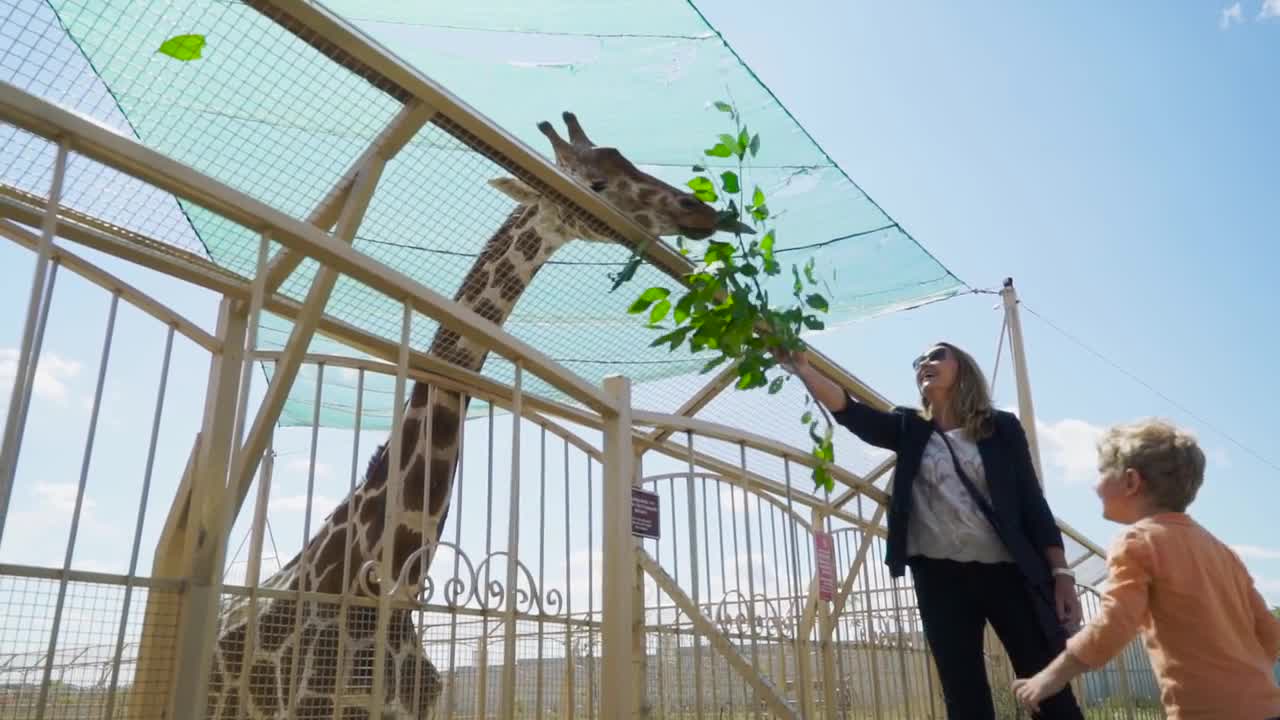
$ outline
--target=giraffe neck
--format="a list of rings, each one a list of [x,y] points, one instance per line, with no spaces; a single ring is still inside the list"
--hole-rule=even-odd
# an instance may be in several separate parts
[[[438,540],[448,511],[453,478],[460,447],[460,431],[468,400],[458,393],[415,382],[401,426],[399,465],[404,482],[389,484],[390,446],[384,444],[373,454],[361,486],[337,507],[298,555],[264,583],[265,587],[335,594],[362,590],[357,578],[368,560],[380,558],[387,515],[399,521],[392,535],[392,576],[369,584],[374,593],[383,592],[378,583],[407,579],[408,592],[414,596],[435,549],[423,539]],[[321,613],[311,606],[303,615],[307,631],[296,639],[297,660],[283,662],[292,632],[261,637],[255,648],[244,648],[249,606],[236,602],[223,613],[210,692],[211,718],[237,713],[239,675],[265,668],[276,681],[264,684],[249,697],[253,718],[273,716],[290,701],[291,689],[286,689],[284,665],[296,663],[301,673],[290,674],[292,699],[320,710],[333,709],[334,685],[309,668],[334,665],[337,642],[317,643],[320,634],[338,632],[333,613]],[[485,245],[454,299],[494,323],[503,325],[536,272],[571,235],[556,209],[520,205]],[[424,654],[408,612],[396,610],[387,644],[394,682],[387,687],[387,701],[418,717],[435,704],[441,688],[438,673]],[[465,369],[479,372],[488,353],[451,330],[440,328],[428,352]],[[293,601],[277,598],[259,604],[257,614],[261,627],[288,627],[296,615]],[[372,618],[347,623],[349,646],[356,654],[372,651]],[[365,612],[371,608],[351,608],[348,612]]]
[[[453,477],[459,452],[459,431],[469,400],[458,393],[418,382],[413,385],[400,430],[400,468],[404,478],[397,492],[389,486],[390,444],[380,446],[371,459],[363,481],[354,494],[339,505],[302,552],[266,585],[335,593],[351,590],[358,570],[367,562],[380,557],[389,494],[392,504],[390,516],[400,520],[392,536],[392,570],[397,578],[402,571],[414,587],[432,555],[414,557],[413,568],[404,568],[427,536],[438,541],[449,507]],[[557,211],[536,205],[522,205],[513,210],[485,245],[453,299],[494,323],[502,326],[538,270],[570,236]],[[435,335],[428,353],[465,369],[479,372],[485,361],[488,350],[442,326]],[[342,585],[344,555],[349,567],[347,588]],[[344,552],[350,530],[350,552]]]

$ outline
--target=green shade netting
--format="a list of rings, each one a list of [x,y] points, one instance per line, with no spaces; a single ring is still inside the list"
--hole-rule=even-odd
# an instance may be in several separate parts
[[[949,297],[965,287],[863,193],[822,150],[690,3],[672,0],[409,3],[380,0],[334,0],[325,7],[548,158],[551,150],[535,125],[571,109],[596,143],[617,147],[645,171],[681,187],[712,137],[730,128],[711,102],[731,98],[763,144],[748,180],[767,191],[784,267],[814,259],[829,288],[832,326]],[[0,38],[0,78],[137,136],[141,142],[300,219],[305,217],[400,109],[398,102],[247,5],[216,0],[181,3],[129,0],[15,0]],[[609,293],[610,278],[630,255],[622,246],[577,241],[561,249],[520,299],[506,329],[593,383],[612,373],[633,377],[642,406],[674,410],[698,383],[672,380],[696,375],[706,359],[648,347],[655,334],[624,310],[641,288],[674,281],[646,265],[623,291]],[[387,165],[354,244],[357,249],[451,297],[484,244],[515,204],[486,183],[509,173],[435,125],[428,125]],[[228,269],[251,276],[259,243],[257,233],[92,164],[79,161],[68,172],[67,204],[136,231],[202,253]],[[401,307],[369,288],[343,277],[325,308],[334,317],[392,340],[400,337]],[[45,193],[53,153],[46,143],[6,128],[0,181],[33,192]],[[324,376],[320,418],[324,425],[350,426],[355,404],[354,374],[332,370]],[[308,369],[288,400],[282,424],[311,424],[315,405],[314,369]],[[363,426],[385,427],[391,415],[390,380],[368,379]],[[183,63],[155,52],[167,38],[192,32],[207,38],[201,59]],[[292,326],[270,315],[263,318],[259,341],[267,349],[281,348]],[[301,301],[316,268],[306,261],[281,290]],[[437,323],[416,316],[410,337],[414,347],[427,348]],[[491,356],[483,372],[504,383],[514,376],[511,363]],[[525,376],[525,389],[555,399],[566,399],[540,379]],[[317,337],[312,351],[354,355],[339,343]],[[774,297],[789,297],[790,273],[775,279]]]

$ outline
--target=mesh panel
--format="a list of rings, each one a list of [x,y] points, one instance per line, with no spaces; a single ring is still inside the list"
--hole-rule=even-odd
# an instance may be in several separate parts
[[[489,4],[465,11],[440,7],[430,11],[377,2],[336,6],[367,33],[484,111],[532,147],[547,149],[534,124],[575,110],[598,141],[617,146],[642,169],[677,187],[683,186],[690,161],[703,159],[690,143],[719,131],[723,116],[704,107],[728,86],[765,140],[768,163],[752,170],[779,215],[779,251],[787,262],[815,258],[830,271],[833,321],[862,317],[951,295],[960,285],[854,185],[754,78],[694,9],[679,2],[645,8],[646,33],[610,34],[618,15],[579,5],[570,13],[517,10]],[[7,10],[0,70],[6,80],[135,136],[150,147],[298,218],[307,217],[402,107],[409,94],[294,20],[259,3],[107,2],[15,0]],[[547,192],[522,170],[464,130],[456,118],[436,117],[390,162],[354,243],[357,249],[450,296],[466,290],[464,281],[485,245],[516,206],[487,182],[512,175]],[[543,265],[506,320],[506,329],[593,382],[619,372],[640,383],[692,375],[704,360],[647,348],[654,334],[623,313],[631,290],[610,294],[608,274],[623,264],[630,250],[618,244],[573,241]],[[245,276],[254,269],[257,235],[106,169],[72,164],[68,205],[178,247],[205,251],[216,263]],[[329,312],[385,337],[398,337],[399,305],[344,277],[326,306]],[[46,144],[7,128],[4,182],[39,195],[46,191],[53,154]],[[193,31],[206,36],[201,59],[183,63],[156,52],[165,38]],[[524,58],[582,51],[587,36],[593,59],[576,65],[570,89],[556,65]],[[304,262],[282,287],[287,296],[302,299],[316,264]],[[672,409],[684,398],[679,387],[650,394],[653,409]],[[576,223],[607,239],[615,234],[577,209],[566,208]],[[670,277],[644,266],[630,287],[672,283]],[[414,347],[428,348],[438,328],[425,320],[415,326]],[[494,361],[484,368],[496,380],[510,380],[510,366]],[[285,421],[310,416],[301,398],[292,404]],[[440,350],[469,366],[479,353]],[[671,107],[636,118],[628,107]],[[532,379],[528,390],[564,399]],[[546,24],[577,28],[569,32],[548,30]]]
[[[59,587],[58,581],[0,574],[0,672],[0,704],[7,718],[36,717],[40,711],[46,718],[143,718],[162,710],[171,689],[167,674],[139,676],[137,665],[142,638],[143,619],[149,600],[158,603],[173,594],[134,587],[121,643],[119,633],[125,593],[123,585],[94,582],[70,582],[67,588],[56,642],[50,652]],[[154,643],[156,667],[172,668],[177,609],[171,602],[153,613],[153,623],[146,642]],[[42,688],[47,677],[48,683],[41,710]]]

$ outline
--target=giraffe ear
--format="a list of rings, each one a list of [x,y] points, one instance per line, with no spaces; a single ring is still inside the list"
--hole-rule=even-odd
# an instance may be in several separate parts
[[[488,180],[489,184],[518,203],[526,205],[533,205],[541,199],[541,194],[523,182],[514,178],[504,177]]]

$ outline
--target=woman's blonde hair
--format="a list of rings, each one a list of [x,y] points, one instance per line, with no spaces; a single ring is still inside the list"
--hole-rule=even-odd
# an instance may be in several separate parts
[[[994,429],[994,412],[987,382],[976,361],[966,352],[947,342],[937,342],[934,346],[945,347],[957,361],[957,375],[948,399],[954,415],[970,440],[977,441],[990,437]],[[923,410],[922,415],[925,419],[932,420],[933,414],[929,399],[922,394],[921,399]]]

